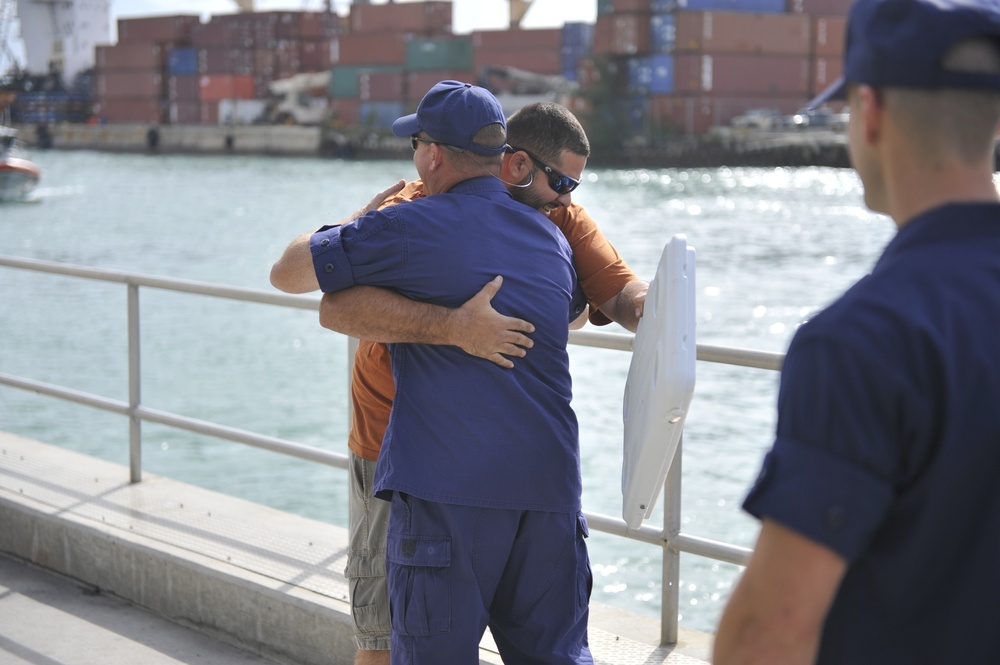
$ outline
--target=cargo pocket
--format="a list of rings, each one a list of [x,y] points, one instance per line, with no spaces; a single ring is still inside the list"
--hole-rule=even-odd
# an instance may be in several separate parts
[[[387,541],[387,569],[389,585],[392,628],[402,635],[418,637],[450,632],[451,624],[450,564],[451,542],[449,538],[423,538],[389,533]]]
[[[580,512],[577,517],[578,527],[578,532],[575,545],[577,553],[578,603],[582,606],[588,606],[592,592],[593,580],[589,557],[585,539],[589,537],[589,529],[584,515]]]

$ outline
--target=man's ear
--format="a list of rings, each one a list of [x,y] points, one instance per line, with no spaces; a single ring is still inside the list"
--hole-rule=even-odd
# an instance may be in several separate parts
[[[877,142],[881,134],[886,109],[884,97],[879,90],[867,85],[859,85],[856,91],[861,118],[863,123],[862,136],[867,145],[871,145]]]
[[[509,166],[508,167],[510,174],[515,181],[520,181],[526,178],[530,175],[533,166],[529,157],[522,151],[517,151],[507,156]]]

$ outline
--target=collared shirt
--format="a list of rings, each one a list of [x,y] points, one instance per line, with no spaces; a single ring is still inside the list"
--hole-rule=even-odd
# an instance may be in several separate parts
[[[584,308],[567,241],[541,213],[515,202],[499,180],[486,177],[465,181],[445,193],[376,211],[349,225],[321,230],[311,238],[315,270],[323,291],[337,291],[360,283],[393,288],[412,298],[449,307],[459,307],[494,277],[502,274],[505,283],[491,304],[501,313],[533,322],[533,350],[510,370],[468,355],[456,347],[410,344],[389,345],[397,392],[376,475],[376,492],[402,491],[430,501],[502,508],[575,512],[580,509],[580,479],[577,422],[570,405],[571,388],[566,347],[569,324]]]
[[[1000,204],[952,204],[935,209],[907,223],[889,244],[871,274],[801,328],[791,343],[782,371],[776,440],[743,507],[755,516],[771,518],[842,555],[849,567],[826,620],[818,663],[949,662],[1000,662],[1000,641],[992,634],[1000,608],[1000,494],[996,489],[1000,473]]]

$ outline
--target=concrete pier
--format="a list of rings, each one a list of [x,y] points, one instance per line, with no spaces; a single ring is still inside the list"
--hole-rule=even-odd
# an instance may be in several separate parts
[[[125,663],[230,665],[235,662],[295,665],[349,665],[353,657],[347,588],[342,573],[346,559],[347,530],[147,473],[142,483],[128,484],[128,468],[0,431],[0,570],[0,661],[13,664],[80,665]],[[591,643],[596,662],[605,665],[699,665],[709,659],[711,636],[682,629],[680,642],[674,647],[658,646],[658,620],[595,604],[592,608]],[[480,664],[502,663],[488,635],[480,650]],[[68,642],[97,650],[90,660]]]

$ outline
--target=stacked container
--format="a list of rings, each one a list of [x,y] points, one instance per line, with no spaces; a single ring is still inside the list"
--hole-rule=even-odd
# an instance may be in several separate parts
[[[793,112],[840,74],[845,18],[851,0],[610,0],[598,2],[598,18],[595,28],[594,51],[611,80],[602,81],[609,99],[619,99],[617,117],[624,118],[632,133],[649,137],[652,127],[667,134],[677,132],[700,134],[752,108],[773,108],[785,115]]]

